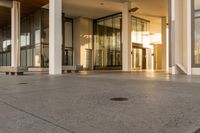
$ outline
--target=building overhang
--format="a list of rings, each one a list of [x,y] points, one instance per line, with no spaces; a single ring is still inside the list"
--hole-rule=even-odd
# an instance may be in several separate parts
[[[36,10],[49,3],[49,0],[16,0],[21,2],[21,15],[22,17],[27,15]],[[0,4],[0,27],[10,23],[11,21],[11,9],[10,9],[12,6],[12,2],[13,0],[9,1],[1,1]]]

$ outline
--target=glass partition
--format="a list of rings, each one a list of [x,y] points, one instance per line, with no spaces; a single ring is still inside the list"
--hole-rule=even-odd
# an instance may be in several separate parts
[[[41,67],[41,56],[40,52],[41,38],[41,14],[43,10],[44,9],[40,9],[37,11],[32,13],[21,19],[21,27],[20,42],[21,47],[20,56],[20,62],[21,66],[36,67]]]
[[[143,19],[138,17],[132,16],[131,20],[132,28],[132,33],[131,37],[132,41],[132,69],[137,70],[147,69],[147,66],[151,66],[150,65],[149,61],[151,60],[151,56],[149,56],[148,52],[151,51],[152,51],[152,46],[150,44],[150,21]]]
[[[63,65],[73,65],[73,20],[68,18],[64,18],[64,26],[63,31],[64,29],[64,35],[63,33],[64,37],[63,52]]]
[[[122,18],[121,14],[116,15],[112,16],[111,16],[100,19],[94,21],[94,47],[95,61],[94,65],[95,69],[102,68],[110,68],[108,67],[114,68],[114,67],[118,68],[120,67],[121,69],[122,64],[121,37]]]
[[[38,9],[38,10],[26,16],[21,19],[21,23],[20,44],[20,64],[21,66],[36,67],[48,67],[49,65],[49,11],[46,9]],[[63,42],[64,42],[63,47],[63,65],[72,65],[73,63],[73,21],[72,19],[64,18],[63,16],[63,32],[64,30],[63,35],[65,36]],[[10,66],[11,64],[11,29],[10,24],[9,24],[2,27],[0,27],[0,66]]]
[[[192,32],[193,41],[192,48],[193,46],[192,54],[193,52],[192,61],[193,67],[200,67],[200,0],[192,0],[193,2],[192,1],[193,5],[192,3],[193,7],[193,11],[192,15],[193,21],[192,19],[193,23],[193,34]]]
[[[142,47],[148,47],[150,44],[149,36],[150,34],[150,21],[142,19],[143,18],[137,18],[139,17],[132,16],[132,20],[131,18],[132,24],[131,22],[132,26],[132,43],[136,45],[139,44],[137,45],[142,45]]]
[[[7,25],[1,28],[0,29],[0,66],[11,66],[11,29],[10,25]]]

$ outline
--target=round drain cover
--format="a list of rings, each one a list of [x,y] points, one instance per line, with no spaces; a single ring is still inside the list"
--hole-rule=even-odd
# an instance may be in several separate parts
[[[27,84],[29,83],[20,83],[18,84],[23,85]]]
[[[122,97],[114,97],[116,98],[112,98],[109,100],[114,101],[128,101],[128,98]]]

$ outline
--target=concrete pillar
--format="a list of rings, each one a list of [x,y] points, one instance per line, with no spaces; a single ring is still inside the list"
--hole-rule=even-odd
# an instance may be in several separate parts
[[[192,26],[191,22],[192,18],[191,7],[192,7],[191,0],[186,0],[186,5],[187,11],[186,9],[187,14],[186,12],[187,15],[186,20],[187,18],[186,22],[187,20],[187,34],[186,32],[187,36],[187,49],[186,47],[188,55],[187,58],[187,73],[188,75],[192,75],[192,35],[191,37],[192,33],[192,28],[191,24]]]
[[[125,2],[123,3],[122,16],[122,70],[125,71],[131,71],[132,67],[131,54],[132,50],[131,33],[131,15],[129,11],[131,8],[131,2]]]
[[[20,2],[14,1],[13,0],[13,5],[11,11],[11,66],[14,67],[20,66]]]
[[[171,43],[172,65],[172,74],[184,73],[190,75],[191,73],[191,0],[180,0],[182,1],[176,0],[171,0]]]
[[[49,60],[49,74],[52,75],[57,75],[62,74],[62,0],[49,0]]]
[[[181,7],[180,1],[175,0],[171,0],[171,54],[172,68],[171,73],[173,74],[177,74],[178,72],[177,65],[176,65],[179,59],[178,56],[178,47],[180,48],[179,46],[180,40],[178,39],[180,35],[180,31],[181,23],[180,24],[181,17],[180,13]],[[177,6],[177,4],[180,4],[180,6]],[[179,23],[179,26],[178,24]]]
[[[162,37],[162,70],[166,70],[167,66],[166,67],[167,63],[167,47],[166,42],[167,44],[166,40],[167,26],[167,21],[166,17],[162,17],[161,19],[161,23]]]

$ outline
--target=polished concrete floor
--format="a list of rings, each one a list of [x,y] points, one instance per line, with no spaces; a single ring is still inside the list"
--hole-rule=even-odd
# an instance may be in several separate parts
[[[83,72],[79,74],[66,74],[59,76],[49,76],[46,74],[33,74],[31,73],[24,76],[5,76],[4,74],[0,74],[0,133],[193,133],[200,128],[200,76],[187,76],[183,75],[173,76],[159,72],[135,72],[129,73],[115,72]],[[111,101],[110,98],[121,97],[128,98],[128,101]]]

